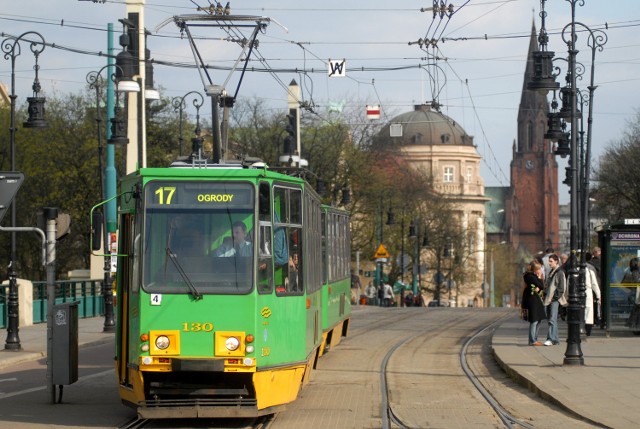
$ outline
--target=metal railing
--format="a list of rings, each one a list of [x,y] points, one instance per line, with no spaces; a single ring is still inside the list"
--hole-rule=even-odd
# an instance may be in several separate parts
[[[69,281],[55,281],[55,304],[75,301],[79,301],[78,310],[78,318],[89,318],[104,315],[104,304],[102,290],[102,280],[91,280]],[[47,287],[46,282],[33,282],[33,324],[46,323],[47,311]],[[0,328],[6,328],[8,315],[7,313],[8,285],[0,285]]]

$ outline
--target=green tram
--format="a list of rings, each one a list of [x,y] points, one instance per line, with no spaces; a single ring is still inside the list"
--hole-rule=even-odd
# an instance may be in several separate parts
[[[276,413],[295,400],[321,355],[347,334],[350,312],[350,247],[349,218],[347,212],[321,204],[320,198],[302,178],[274,171],[262,165],[225,164],[197,165],[182,162],[167,168],[143,168],[121,179],[118,204],[119,228],[117,274],[116,371],[122,402],[135,408],[141,418],[244,417]]]

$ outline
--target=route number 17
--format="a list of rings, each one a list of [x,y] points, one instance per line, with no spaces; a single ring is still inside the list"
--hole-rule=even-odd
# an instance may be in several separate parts
[[[155,193],[158,197],[158,203],[161,205],[165,205],[163,204],[170,205],[171,201],[176,189],[175,187],[160,187]]]

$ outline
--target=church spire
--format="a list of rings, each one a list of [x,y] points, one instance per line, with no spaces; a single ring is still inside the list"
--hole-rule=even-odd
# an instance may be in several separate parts
[[[542,150],[542,145],[537,145],[536,142],[542,142],[544,131],[546,124],[546,117],[549,110],[549,104],[546,95],[534,90],[527,89],[527,84],[531,81],[534,71],[533,53],[539,49],[535,23],[532,23],[526,66],[523,79],[523,83],[521,97],[518,114],[518,135],[517,152],[529,152]]]

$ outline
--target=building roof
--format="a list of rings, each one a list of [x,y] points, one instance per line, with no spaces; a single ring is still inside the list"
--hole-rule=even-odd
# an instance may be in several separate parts
[[[404,113],[395,117],[386,125],[382,129],[379,135],[381,136],[397,138],[400,145],[464,145],[473,146],[473,137],[467,134],[465,130],[454,120],[428,105],[414,105],[414,111]]]

